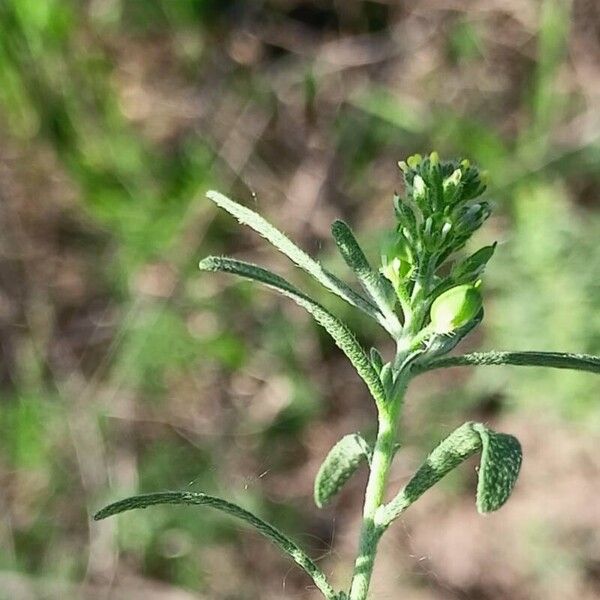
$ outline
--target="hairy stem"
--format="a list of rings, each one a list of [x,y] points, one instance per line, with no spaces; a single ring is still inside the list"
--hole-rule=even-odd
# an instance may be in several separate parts
[[[372,459],[370,474],[366,490],[358,553],[355,564],[349,600],[366,600],[372,574],[378,544],[384,529],[377,525],[375,521],[376,514],[383,501],[391,465],[395,450],[398,416],[402,402],[402,398],[404,391],[404,386],[400,394],[386,407],[379,412],[379,428]]]

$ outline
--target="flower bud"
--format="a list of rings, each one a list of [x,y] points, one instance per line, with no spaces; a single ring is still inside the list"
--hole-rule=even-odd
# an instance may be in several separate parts
[[[416,169],[420,164],[423,160],[422,155],[417,153],[409,157],[408,158],[406,162],[407,162],[408,166],[412,168],[412,169]]]
[[[464,326],[477,316],[482,306],[482,299],[481,294],[478,288],[480,281],[474,285],[466,284],[457,286],[443,293],[433,302],[430,312],[432,330],[439,334],[446,334]]]
[[[405,264],[398,258],[394,258],[381,266],[380,272],[395,286],[398,285],[402,277],[402,273],[405,268]]]
[[[462,171],[459,169],[455,169],[451,175],[444,180],[442,185],[444,194],[445,200],[447,204],[452,204],[456,198],[457,193],[460,189],[460,187],[462,176]]]
[[[442,225],[441,233],[442,239],[445,239],[451,230],[453,225],[449,222],[445,222],[443,226]]]
[[[398,164],[398,166],[405,174],[409,172],[410,170],[410,168],[408,164],[404,161],[400,161],[396,164]]]
[[[412,257],[407,240],[402,236],[397,233],[389,239],[382,249],[381,257],[382,265],[380,272],[395,285],[398,285],[401,280],[410,272],[412,263]]]
[[[383,240],[381,248],[381,257],[383,266],[389,263],[394,259],[397,258],[407,262],[412,262],[412,256],[409,243],[404,232],[396,231],[394,232],[390,232]],[[408,230],[406,233],[410,233]]]
[[[458,216],[458,222],[461,230],[469,233],[478,229],[489,216],[491,212],[489,204],[482,201],[462,208]]]
[[[461,180],[462,176],[462,171],[459,169],[457,169],[452,172],[452,174],[443,181],[443,187],[445,192],[451,185],[454,188],[458,186]]]
[[[413,185],[413,196],[415,201],[419,206],[427,200],[428,192],[425,182],[421,176],[417,174],[414,176]]]
[[[404,229],[404,228],[408,229],[409,233],[416,233],[417,229],[417,222],[415,214],[412,208],[407,203],[403,202],[399,196],[395,196],[394,201],[394,207],[397,220],[400,226]],[[412,235],[407,236],[410,239]]]

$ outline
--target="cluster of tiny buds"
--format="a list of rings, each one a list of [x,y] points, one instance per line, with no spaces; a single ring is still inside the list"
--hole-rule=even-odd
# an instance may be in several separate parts
[[[381,272],[391,283],[399,298],[414,298],[418,287],[419,300],[430,303],[430,329],[437,334],[446,334],[464,326],[478,315],[481,309],[480,276],[496,246],[487,246],[461,262],[455,262],[451,269],[442,271],[441,267],[459,251],[489,216],[491,211],[489,203],[479,198],[486,188],[487,176],[467,160],[453,161],[440,161],[438,154],[434,151],[428,156],[414,155],[398,164],[404,176],[405,196],[395,195],[394,206],[397,224],[382,248]]]

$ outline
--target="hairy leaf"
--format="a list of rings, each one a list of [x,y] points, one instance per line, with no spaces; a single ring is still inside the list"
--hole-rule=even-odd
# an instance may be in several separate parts
[[[387,397],[390,397],[393,389],[394,379],[394,371],[392,363],[388,362],[382,366],[382,368],[379,374],[380,379]]]
[[[289,239],[286,235],[272,225],[259,214],[215,191],[208,191],[206,197],[237,218],[239,222],[249,226],[267,240],[299,267],[311,275],[325,287],[329,290],[342,298],[352,305],[360,309],[383,324],[383,317],[377,308],[369,301],[353,290],[336,277],[330,273]]]
[[[394,195],[393,202],[395,211],[399,226],[407,229],[412,236],[416,237],[418,228],[417,225],[417,219],[413,210],[404,200],[397,195]]]
[[[225,257],[208,257],[199,262],[199,269],[209,271],[219,271],[233,274],[262,283],[276,290],[295,301],[299,305],[307,310],[324,329],[329,333],[336,343],[344,352],[368,387],[377,403],[384,403],[386,398],[384,390],[378,375],[369,358],[352,333],[345,324],[319,304],[281,277],[257,265]]]
[[[487,264],[492,257],[494,253],[497,243],[492,244],[494,245],[485,246],[461,262],[456,264],[452,269],[451,274],[451,278],[455,284],[468,283],[474,283],[483,273]]]
[[[244,521],[252,526],[260,533],[271,541],[294,560],[313,580],[315,584],[328,600],[335,600],[339,597],[327,581],[324,574],[303,550],[273,526],[246,510],[237,505],[216,497],[201,493],[172,491],[148,494],[131,497],[111,504],[97,512],[94,516],[94,520],[100,520],[125,511],[157,505],[171,504],[176,505],[198,505],[212,507]]]
[[[353,233],[346,223],[337,219],[332,225],[331,230],[339,251],[347,264],[354,272],[363,287],[379,308],[385,317],[391,330],[395,333],[399,333],[402,329],[399,321],[393,310],[394,302],[389,300],[396,297],[389,281],[372,269]]]
[[[414,372],[419,373],[435,369],[462,366],[510,365],[519,366],[546,367],[586,371],[594,373],[600,373],[600,356],[567,353],[527,351],[523,352],[507,352],[492,351],[488,352],[477,352],[464,355],[438,358],[415,365]]]
[[[477,491],[477,507],[480,513],[492,512],[500,508],[508,499],[516,482],[519,473],[522,460],[522,450],[519,441],[512,435],[501,433],[497,433],[480,424],[474,424],[473,428],[480,434],[482,445],[482,452]]]
[[[383,358],[379,352],[376,348],[372,347],[370,350],[370,356],[371,362],[373,366],[377,372],[379,374],[383,366]]]
[[[369,446],[359,434],[350,434],[345,436],[333,446],[324,460],[316,476],[314,486],[314,499],[317,506],[321,508],[331,501],[357,469],[362,461],[369,459]]]
[[[504,504],[510,495],[518,476],[522,459],[521,446],[516,438],[508,434],[496,433],[482,424],[467,422],[445,439],[433,450],[413,477],[399,494],[386,506],[381,508],[380,523],[385,528],[409,507],[418,498],[451,471],[476,452],[482,451],[481,462],[478,476],[477,507],[479,512],[484,513],[496,510]]]

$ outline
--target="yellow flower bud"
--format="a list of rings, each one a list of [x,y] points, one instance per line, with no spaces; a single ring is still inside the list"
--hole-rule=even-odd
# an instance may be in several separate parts
[[[414,169],[416,169],[418,166],[422,161],[423,160],[422,155],[417,153],[409,157],[406,162],[407,162],[408,166]]]
[[[389,262],[381,267],[380,272],[390,281],[397,286],[401,279],[401,274],[404,268],[403,262],[400,258],[396,257]]]

